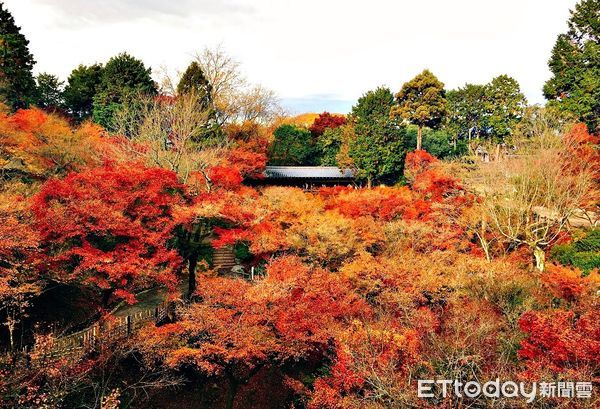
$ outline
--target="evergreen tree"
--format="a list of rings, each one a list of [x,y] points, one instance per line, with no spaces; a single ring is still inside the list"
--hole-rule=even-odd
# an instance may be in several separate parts
[[[357,169],[358,178],[365,179],[370,187],[373,182],[393,183],[398,181],[403,172],[404,161],[406,152],[405,143],[405,127],[401,127],[394,118],[389,115],[394,103],[394,96],[388,88],[380,87],[363,95],[352,109],[351,119],[354,124],[355,135],[349,143],[349,154]]]
[[[288,124],[283,124],[274,131],[274,140],[269,149],[269,165],[312,165],[316,164],[317,154],[315,145],[313,143],[312,135],[307,129]]]
[[[206,125],[200,135],[198,135],[193,139],[219,138],[222,134],[221,129],[217,121],[217,114],[213,103],[212,94],[212,87],[197,61],[193,61],[183,74],[177,86],[177,95],[191,95],[197,98],[198,102],[198,110],[206,112],[208,120]]]
[[[553,76],[544,86],[544,94],[551,104],[557,106],[562,110],[573,114],[586,123],[592,132],[600,130],[600,0],[583,0],[575,6],[568,23],[569,29],[567,33],[559,35],[552,51],[551,57],[548,63]]]
[[[36,100],[35,102],[38,107],[51,111],[55,111],[63,107],[63,86],[64,82],[60,81],[58,77],[54,75],[46,73],[40,73],[36,78]]]
[[[486,121],[489,135],[497,140],[500,140],[512,134],[522,117],[527,103],[525,96],[521,93],[519,83],[513,78],[506,75],[500,75],[492,80],[485,88],[485,95],[484,104],[486,108]]]
[[[320,159],[319,162],[321,166],[338,166],[338,155],[342,146],[343,140],[343,135],[346,125],[333,128],[325,128],[322,134],[317,137],[317,145]]]
[[[63,94],[65,106],[68,111],[77,121],[82,121],[92,116],[93,100],[98,90],[102,77],[103,68],[101,64],[95,64],[90,66],[80,65],[72,71],[69,77]]]
[[[137,95],[157,95],[157,87],[151,76],[151,69],[144,66],[143,62],[133,57],[126,53],[122,53],[115,57],[111,58],[103,69],[101,79],[98,90],[93,99],[93,115],[94,121],[109,130],[113,130],[113,119],[115,114],[126,100]]]
[[[520,89],[519,83],[512,77],[505,75],[500,75],[484,85],[468,84],[461,88],[447,92],[447,114],[445,127],[456,139],[488,138],[493,138],[500,140],[508,136],[512,135],[522,117],[527,101]]]
[[[4,4],[0,2],[0,101],[4,103],[13,109],[17,109],[26,107],[34,101],[36,86],[32,72],[35,61],[28,48],[29,42],[20,31],[20,27],[16,26],[14,19],[10,12],[6,10]]]
[[[446,127],[451,134],[457,139],[463,138],[470,139],[484,135],[487,128],[487,115],[485,107],[486,93],[486,86],[477,84],[466,84],[464,87],[453,90],[447,92],[446,96],[448,104],[447,107]]]
[[[396,95],[398,106],[394,107],[392,114],[400,117],[418,126],[417,146],[417,150],[422,149],[422,128],[425,126],[432,128],[436,128],[441,124],[446,112],[446,101],[445,97],[444,84],[437,79],[437,77],[428,70],[424,70],[422,73],[403,85],[401,90]]]
[[[212,87],[203,72],[199,64],[195,61],[191,63],[183,74],[177,86],[177,92],[179,95],[184,94],[188,94],[191,92],[195,92],[198,96],[199,100],[204,108],[208,108],[212,103]]]

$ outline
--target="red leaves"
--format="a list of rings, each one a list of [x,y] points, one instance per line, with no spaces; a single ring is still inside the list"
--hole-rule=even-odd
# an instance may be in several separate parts
[[[138,165],[131,165],[126,168],[107,165],[80,173],[71,173],[64,180],[49,180],[33,199],[33,210],[36,221],[35,226],[40,233],[48,265],[53,267],[52,274],[57,274],[60,279],[80,281],[94,284],[103,289],[118,290],[114,296],[131,300],[129,292],[154,282],[173,286],[175,282],[174,272],[181,260],[176,252],[167,248],[167,242],[175,225],[172,215],[172,207],[183,203],[183,189],[174,173],[163,169],[151,169]]]
[[[386,221],[399,217],[407,219],[411,219],[417,216],[414,210],[413,203],[413,196],[409,189],[405,187],[398,188],[384,187],[378,187],[371,189],[362,189],[358,190],[352,189],[340,190],[329,192],[324,190],[320,193],[325,197],[329,199],[326,204],[325,209],[337,209],[342,215],[353,218],[364,216],[371,216]]]
[[[355,321],[352,326],[340,336],[340,341],[336,343],[336,355],[328,376],[316,380],[309,404],[309,408],[314,409],[344,408],[352,407],[356,400],[361,398],[366,400],[376,397],[379,392],[375,386],[388,385],[394,382],[389,376],[402,376],[407,371],[411,364],[417,363],[420,340],[416,332],[395,326],[383,328],[378,324],[370,326]]]
[[[347,406],[344,403],[344,396],[354,393],[359,393],[365,382],[364,378],[350,368],[352,359],[349,353],[338,347],[336,351],[335,363],[331,368],[331,375],[327,377],[317,379],[314,384],[314,389],[311,395],[311,399],[308,407],[311,409],[320,409],[343,408]]]
[[[226,189],[234,189],[240,186],[243,180],[243,179],[239,170],[235,168],[231,167],[220,166],[216,166],[209,169],[208,174],[209,178],[213,184],[215,186]]]
[[[208,375],[219,375],[226,371],[228,375],[244,382],[252,375],[254,369],[265,365],[276,366],[323,356],[338,332],[348,325],[350,320],[362,315],[369,315],[370,310],[338,277],[328,272],[311,269],[295,257],[283,257],[273,261],[267,268],[266,278],[254,283],[227,278],[206,276],[199,280],[197,294],[200,300],[183,311],[183,317],[178,323],[158,328],[148,328],[138,342],[147,357],[174,368],[184,366]]]
[[[527,361],[526,377],[535,378],[549,371],[553,374],[561,373],[584,380],[600,368],[600,310],[595,299],[600,281],[596,273],[583,278],[579,270],[561,266],[550,265],[547,272],[542,274],[542,281],[555,297],[568,301],[570,310],[562,310],[530,311],[522,315],[519,321],[519,328],[528,334],[522,342],[519,356]]]
[[[239,148],[235,148],[228,153],[226,162],[238,170],[242,177],[249,178],[261,178],[266,166],[267,158],[264,153],[256,152],[247,149]]]
[[[405,161],[405,174],[408,180],[413,180],[421,173],[430,168],[430,165],[438,161],[435,157],[431,155],[424,150],[415,150],[415,151],[407,153]]]
[[[555,297],[563,299],[567,301],[576,301],[588,287],[588,283],[592,281],[581,276],[581,270],[555,265],[549,265],[546,273],[543,274],[541,278],[545,286],[547,286]]]
[[[556,310],[552,311],[531,311],[524,314],[519,321],[519,326],[521,330],[527,333],[527,338],[522,341],[519,356],[527,361],[528,372],[532,377],[538,371],[548,369],[555,373],[583,370],[584,375],[586,366],[589,370],[597,370],[600,366],[600,314],[597,309],[592,309],[577,317],[573,311]]]
[[[216,249],[221,248],[225,246],[230,246],[242,241],[248,240],[250,237],[250,233],[246,230],[239,228],[232,228],[228,229],[220,228],[215,228],[214,232],[217,237],[216,239],[212,240],[211,245]]]
[[[346,124],[347,121],[345,117],[340,115],[333,115],[328,112],[323,112],[315,119],[313,123],[309,128],[309,130],[314,137],[318,137],[322,135],[326,129],[334,129],[341,126]]]
[[[319,269],[311,270],[295,257],[283,257],[271,263],[267,269],[268,278],[264,284],[286,289],[285,293],[276,301],[275,318],[274,324],[283,340],[294,345],[305,345],[298,350],[289,352],[296,355],[304,348],[318,346],[322,351],[332,338],[332,330],[341,329],[340,325],[350,319],[370,315],[370,309],[364,301],[351,291],[349,284],[338,276]]]

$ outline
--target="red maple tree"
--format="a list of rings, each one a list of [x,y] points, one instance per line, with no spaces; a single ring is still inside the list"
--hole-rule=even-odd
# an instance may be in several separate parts
[[[41,237],[44,256],[42,267],[45,273],[52,278],[62,281],[73,281],[93,284],[104,291],[105,307],[112,296],[134,302],[133,292],[137,289],[156,283],[173,287],[176,281],[175,272],[181,261],[176,251],[167,247],[176,222],[172,215],[173,207],[184,203],[183,190],[174,172],[135,164],[125,167],[108,164],[102,167],[92,169],[79,173],[72,173],[62,180],[55,179],[47,182],[33,199],[33,210],[35,217],[35,226]]]

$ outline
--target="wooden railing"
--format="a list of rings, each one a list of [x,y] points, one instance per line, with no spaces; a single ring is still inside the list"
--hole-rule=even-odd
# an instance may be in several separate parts
[[[168,306],[166,303],[158,307],[137,312],[131,315],[120,317],[110,317],[87,328],[81,331],[54,339],[47,345],[34,345],[32,352],[32,356],[43,358],[57,358],[79,354],[83,354],[97,348],[102,343],[116,340],[128,337],[145,324],[152,321],[157,322],[164,320],[167,315]]]

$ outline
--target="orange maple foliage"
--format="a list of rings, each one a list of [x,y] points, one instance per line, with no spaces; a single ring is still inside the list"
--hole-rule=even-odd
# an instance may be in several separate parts
[[[287,256],[274,260],[267,268],[267,277],[254,285],[247,282],[219,277],[204,277],[199,283],[197,295],[201,300],[188,308],[178,322],[145,331],[140,338],[143,351],[154,362],[158,361],[172,368],[190,367],[208,375],[224,375],[230,384],[230,394],[236,395],[238,385],[248,383],[262,367],[283,365],[308,359],[315,355],[323,355],[328,349],[334,335],[352,319],[370,315],[370,309],[362,300],[351,292],[347,284],[336,276],[319,269],[314,270],[303,264],[299,258]]]
[[[183,187],[178,183],[176,173],[160,169],[151,169],[138,165],[131,165],[125,168],[109,164],[80,173],[72,173],[62,180],[54,179],[47,182],[33,199],[33,210],[35,217],[35,227],[40,234],[44,256],[41,267],[44,273],[63,281],[73,281],[96,285],[108,294],[134,303],[133,291],[157,282],[173,287],[176,281],[175,272],[180,262],[180,258],[175,250],[166,247],[176,223],[172,216],[173,206],[183,204]]]
[[[13,114],[0,113],[0,164],[3,168],[44,177],[57,174],[63,175],[70,171],[79,170],[86,166],[100,164],[105,157],[110,154],[112,141],[105,134],[102,128],[95,124],[85,123],[73,131],[66,120],[54,114],[50,114],[35,108],[20,110]]]

